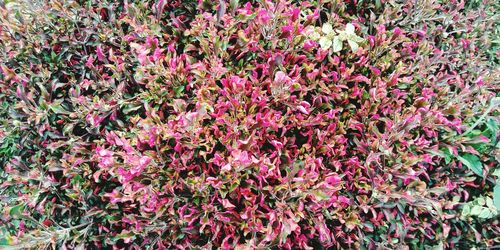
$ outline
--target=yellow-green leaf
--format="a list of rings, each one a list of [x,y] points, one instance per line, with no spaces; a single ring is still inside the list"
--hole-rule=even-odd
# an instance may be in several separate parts
[[[327,23],[323,24],[322,28],[322,32],[325,34],[328,34],[333,32],[333,28],[331,24]]]
[[[326,50],[330,48],[332,45],[332,40],[326,37],[321,37],[319,41],[319,43],[321,47],[321,48]]]
[[[349,40],[348,39],[348,43],[351,48],[352,52],[355,52],[353,53],[357,52],[359,46],[358,45],[355,41]]]
[[[333,52],[337,52],[341,51],[343,46],[342,47],[342,42],[338,36],[336,36],[335,38],[334,36],[333,42],[333,46],[332,44],[333,50]]]

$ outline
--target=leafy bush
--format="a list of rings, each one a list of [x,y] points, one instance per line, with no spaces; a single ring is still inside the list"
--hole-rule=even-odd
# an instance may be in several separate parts
[[[318,249],[322,248],[407,249],[492,247],[499,244],[500,180],[498,34],[498,4],[493,1],[388,0],[260,1],[77,1],[44,1],[0,1],[0,102],[0,212],[0,244],[24,248],[182,248],[252,249],[257,248]]]

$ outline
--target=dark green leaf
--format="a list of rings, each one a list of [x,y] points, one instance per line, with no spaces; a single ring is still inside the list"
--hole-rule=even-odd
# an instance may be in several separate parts
[[[462,155],[457,156],[457,160],[458,159],[471,170],[476,174],[482,177],[483,177],[483,169],[482,164],[480,160],[477,156],[470,154],[467,153]]]

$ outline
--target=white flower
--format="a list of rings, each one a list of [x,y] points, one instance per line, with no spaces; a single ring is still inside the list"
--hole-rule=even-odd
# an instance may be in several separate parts
[[[355,34],[355,27],[351,23],[347,23],[344,31],[341,31],[337,30],[338,34],[339,33],[338,37],[340,41],[346,41],[347,41],[353,52],[356,52],[359,46],[358,43],[362,42],[365,40]],[[334,52],[339,52],[342,48],[342,43],[340,42],[337,48],[336,49],[334,45]]]
[[[333,31],[333,26],[331,24],[327,23],[325,23],[324,25],[323,23],[322,29],[321,29],[324,34],[329,34],[335,31]]]
[[[328,49],[332,48],[333,52],[340,52],[343,48],[343,42],[347,41],[352,51],[355,52],[357,51],[359,47],[358,43],[362,42],[365,40],[355,34],[355,27],[350,23],[346,24],[345,30],[338,30],[334,31],[333,26],[329,23],[324,23],[321,29],[322,36],[317,32],[312,33],[310,37],[315,40],[319,39],[319,43],[322,49],[328,50]]]
[[[321,29],[321,30],[324,35],[319,38],[319,43],[321,47],[322,48],[326,50],[330,48],[332,46],[334,35],[335,37],[335,32],[332,25],[328,23],[324,23]]]

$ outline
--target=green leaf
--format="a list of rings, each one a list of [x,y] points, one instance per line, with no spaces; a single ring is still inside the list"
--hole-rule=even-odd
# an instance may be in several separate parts
[[[70,112],[69,112],[63,108],[60,104],[53,104],[48,107],[56,114],[70,114]]]
[[[364,41],[364,40],[363,38],[356,35],[351,35],[349,38],[349,40],[351,40],[355,42],[360,43]]]
[[[440,242],[436,245],[432,247],[432,250],[440,250],[444,249],[443,243],[442,241]]]
[[[471,215],[479,215],[482,211],[482,207],[480,206],[473,206],[470,212]]]
[[[476,174],[480,176],[480,177],[484,177],[482,171],[482,164],[480,160],[477,156],[470,154],[469,155],[468,153],[461,156],[457,156],[457,160],[458,159],[471,170]]]
[[[124,233],[118,234],[115,236],[111,238],[116,241],[116,240],[125,239],[131,239],[135,238],[133,233],[131,232],[128,232]]]
[[[486,124],[489,129],[493,132],[494,132],[498,131],[500,126],[495,119],[491,118],[489,119],[488,120]]]
[[[493,193],[493,202],[498,212],[499,210],[500,212],[500,182],[497,181],[497,182],[494,188]]]
[[[225,198],[228,192],[227,190],[219,190],[219,194],[220,194],[222,198]]]
[[[139,105],[135,106],[132,104],[128,104],[123,107],[122,111],[124,114],[128,114],[139,109],[143,107],[144,106]]]
[[[495,208],[495,205],[494,207],[492,198],[488,197],[486,197],[486,206],[489,208]]]
[[[500,97],[495,97],[491,99],[490,105],[496,107],[494,106],[499,106],[500,104]]]
[[[462,211],[462,215],[464,216],[468,216],[470,214],[471,210],[471,209],[469,204],[465,204]]]
[[[476,200],[479,205],[484,206],[486,204],[486,200],[482,197],[478,197],[480,198],[476,198],[478,199]]]
[[[477,129],[475,129],[465,135],[468,136],[466,137],[472,138],[476,137],[480,135],[481,135],[482,131]]]
[[[24,211],[25,206],[24,204],[21,204],[17,205],[13,207],[9,210],[9,214],[12,216],[18,216],[22,215],[23,210]]]
[[[179,240],[184,238],[186,236],[184,235],[186,234],[182,233],[178,235],[176,239],[178,239]]]
[[[323,201],[321,200],[326,200],[330,199],[330,196],[329,196],[323,192],[319,190],[316,190],[314,193],[315,198],[318,200]]]
[[[6,238],[0,238],[0,246],[6,246],[13,245],[14,241],[12,240],[12,236],[11,236],[7,234],[5,237]],[[4,249],[3,247],[2,249]]]
[[[185,85],[181,85],[179,86],[174,88],[174,91],[176,95],[176,97],[180,97],[181,96],[183,92],[185,87],[183,86]]]
[[[495,176],[500,177],[500,169],[495,169],[491,174],[491,175]],[[499,185],[498,182],[497,185]]]
[[[478,216],[480,218],[484,218],[486,219],[491,217],[491,213],[489,209],[485,208],[483,208]]]
[[[450,155],[446,155],[445,158],[445,163],[448,164],[450,163],[452,159]]]
[[[239,5],[239,1],[237,0],[230,0],[230,9],[234,11],[237,10],[237,9]]]
[[[496,142],[496,136],[497,132],[499,129],[499,125],[495,119],[490,118],[486,123],[487,128],[490,130],[490,139],[492,144],[494,145]]]

